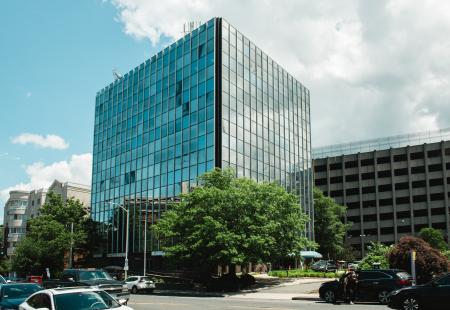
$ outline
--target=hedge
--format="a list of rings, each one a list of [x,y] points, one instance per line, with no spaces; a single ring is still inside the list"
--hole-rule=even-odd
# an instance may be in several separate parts
[[[307,270],[296,269],[292,269],[290,270],[273,270],[269,272],[269,276],[271,276],[283,278],[297,278],[308,277],[329,278],[338,278],[343,273],[339,271],[335,273],[333,272],[319,272]]]

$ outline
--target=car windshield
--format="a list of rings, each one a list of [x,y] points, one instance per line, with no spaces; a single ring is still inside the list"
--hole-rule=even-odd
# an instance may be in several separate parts
[[[106,309],[117,308],[121,306],[109,295],[103,291],[86,291],[84,292],[69,293],[63,294],[58,294],[54,296],[55,308],[57,310],[79,310]]]
[[[79,277],[80,275],[80,280],[97,280],[101,279],[112,280],[112,278],[107,272],[98,270],[96,271],[80,271]]]
[[[2,291],[2,297],[6,299],[26,298],[32,294],[42,289],[39,285],[33,284],[10,284],[12,285],[7,285],[3,286]]]

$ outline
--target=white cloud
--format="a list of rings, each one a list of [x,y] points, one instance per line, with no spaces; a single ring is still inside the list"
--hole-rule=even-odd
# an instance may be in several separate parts
[[[0,190],[0,205],[2,208],[9,196],[9,192],[12,190],[20,190],[47,189],[55,179],[64,182],[68,181],[82,184],[91,185],[92,157],[92,153],[85,153],[87,154],[72,155],[70,159],[52,163],[47,165],[41,162],[37,162],[25,167],[24,168],[28,177],[27,181]],[[0,215],[3,216],[2,211]]]
[[[124,26],[124,32],[139,39],[148,39],[155,45],[165,36],[175,40],[181,36],[182,26],[186,21],[199,20],[206,21],[215,16],[222,16],[279,63],[311,90],[312,125],[313,145],[320,145],[446,127],[450,126],[450,40],[448,34],[450,30],[450,2],[434,0],[415,1],[397,0],[364,1],[350,0],[339,1],[277,0],[219,0],[215,1],[201,0],[111,0],[118,10],[118,19]]]
[[[57,149],[61,150],[69,148],[69,144],[61,137],[57,135],[50,134],[43,136],[43,135],[27,133],[23,133],[18,136],[11,139],[12,143],[25,145],[26,144],[33,144],[39,147],[46,148]]]

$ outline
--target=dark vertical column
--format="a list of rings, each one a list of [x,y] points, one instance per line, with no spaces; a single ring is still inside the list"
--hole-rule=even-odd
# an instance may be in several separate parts
[[[428,144],[424,143],[423,148],[424,158],[425,172],[426,192],[426,203],[428,218],[428,227],[432,227],[431,208],[430,194],[429,177],[429,172],[428,165],[429,163],[427,153],[427,145]]]
[[[330,159],[328,156],[326,159],[326,166],[327,172],[326,170],[327,184],[327,196],[331,197],[330,194],[330,165],[329,161],[330,163]]]
[[[378,176],[377,157],[377,150],[373,151],[373,156],[374,174],[375,194],[376,207],[377,227],[377,238],[378,242],[381,242],[381,232],[380,213],[379,197],[378,186]]]
[[[450,242],[450,225],[449,220],[450,222],[450,218],[449,211],[450,213],[449,206],[449,198],[447,192],[448,185],[447,178],[447,173],[445,155],[445,142],[441,141],[440,145],[441,149],[441,156],[442,166],[443,180],[444,196],[445,210],[446,226],[446,230],[447,242]]]
[[[360,231],[361,251],[362,257],[366,256],[365,255],[365,241],[364,222],[364,217],[363,219],[364,212],[363,208],[362,187],[361,166],[361,157],[359,151],[357,155],[358,171],[358,185],[359,195],[360,215]]]
[[[343,205],[347,207],[346,187],[345,176],[345,155],[343,155],[341,156],[342,170],[342,181],[343,199]],[[345,224],[347,224],[347,213],[344,218]]]
[[[395,183],[395,171],[394,166],[395,166],[393,153],[393,149],[391,147],[390,150],[390,157],[391,177],[391,188],[392,194],[393,210],[394,230],[394,242],[397,243],[398,239],[397,218],[396,198]]]
[[[409,190],[409,194],[410,214],[410,224],[411,234],[414,234],[415,230],[414,212],[413,195],[412,181],[411,164],[410,154],[411,152],[409,144],[406,148],[407,156],[408,177],[408,181],[409,185],[408,186]]]
[[[215,23],[215,166],[221,168],[222,168],[222,100],[222,58],[221,60],[222,52],[222,18],[216,18]]]

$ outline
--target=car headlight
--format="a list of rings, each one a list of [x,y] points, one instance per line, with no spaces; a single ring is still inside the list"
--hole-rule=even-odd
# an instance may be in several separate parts
[[[389,294],[392,296],[397,295],[400,291],[401,290],[396,290],[394,291],[393,291]]]

